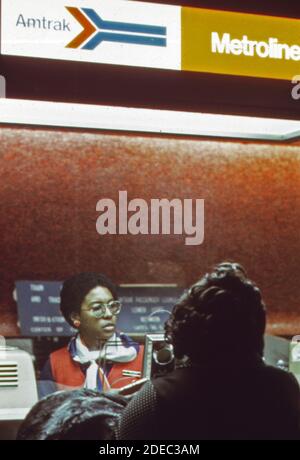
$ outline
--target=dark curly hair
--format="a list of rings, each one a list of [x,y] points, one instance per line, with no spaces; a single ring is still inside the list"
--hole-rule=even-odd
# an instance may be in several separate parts
[[[71,313],[79,313],[81,308],[82,303],[86,295],[95,287],[99,286],[107,288],[111,293],[114,299],[117,299],[117,294],[116,287],[112,281],[102,274],[90,272],[84,272],[75,275],[64,281],[60,295],[61,300],[60,307],[62,314],[68,323],[72,326]]]
[[[174,308],[170,317],[165,326],[166,340],[173,345],[176,358],[181,359],[186,356],[194,363],[215,359],[219,360],[223,357],[241,357],[262,356],[264,345],[263,339],[266,322],[266,314],[260,291],[256,285],[248,279],[245,269],[238,263],[223,262],[214,267],[213,271],[205,275],[184,294]]]
[[[45,397],[36,404],[30,411],[20,426],[17,436],[17,440],[110,440],[115,439],[115,434],[117,427],[119,418],[127,404],[126,398],[119,395],[105,394],[94,390],[84,389],[69,391],[59,391]]]

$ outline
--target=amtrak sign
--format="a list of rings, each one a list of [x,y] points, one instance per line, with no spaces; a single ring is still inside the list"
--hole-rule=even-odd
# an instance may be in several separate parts
[[[134,66],[187,71],[291,80],[293,76],[299,74],[300,48],[300,20],[253,14],[185,7],[121,0],[52,0],[48,2],[36,0],[2,0],[1,35],[1,53],[6,55]]]
[[[42,2],[38,0],[2,0],[1,46],[1,54],[8,55],[114,64],[173,69],[180,69],[180,8],[170,6],[130,1],[110,0],[90,0],[86,1],[72,0],[68,1],[56,0],[49,2]]]

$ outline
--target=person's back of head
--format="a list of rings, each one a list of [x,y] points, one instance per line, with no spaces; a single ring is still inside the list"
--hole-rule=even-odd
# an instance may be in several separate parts
[[[248,277],[244,267],[235,263],[223,262],[203,277],[186,292],[175,305],[171,315],[165,326],[167,341],[173,345],[177,362],[174,371],[153,379],[129,406],[121,423],[121,439],[129,439],[129,433],[133,433],[133,439],[199,440],[204,439],[293,439],[298,436],[299,406],[299,388],[294,378],[285,371],[265,365],[262,360],[266,319],[265,307],[259,289]]]
[[[205,275],[186,292],[175,306],[169,320],[166,324],[166,335],[169,342],[173,343],[175,355],[179,359],[186,356],[194,363],[211,361],[222,354],[223,358],[227,355],[233,358],[242,355],[243,360],[257,356],[263,356],[263,339],[266,321],[265,307],[261,297],[260,291],[256,285],[247,278],[246,272],[240,264],[226,262],[217,265],[212,272]]]

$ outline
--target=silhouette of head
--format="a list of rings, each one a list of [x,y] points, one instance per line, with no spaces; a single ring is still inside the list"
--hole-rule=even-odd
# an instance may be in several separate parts
[[[171,316],[165,326],[167,340],[173,344],[175,356],[180,359],[186,356],[193,362],[199,362],[216,360],[220,363],[226,358],[239,358],[244,359],[248,357],[262,356],[264,344],[263,338],[266,320],[265,307],[258,287],[251,281],[247,277],[246,271],[240,264],[227,262],[223,262],[214,267],[213,271],[205,275],[186,292],[175,306]]]

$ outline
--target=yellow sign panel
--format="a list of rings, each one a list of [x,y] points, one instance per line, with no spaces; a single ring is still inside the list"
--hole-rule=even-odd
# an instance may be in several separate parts
[[[293,76],[300,73],[300,20],[267,16],[182,7],[182,56],[181,69],[191,71],[257,77],[292,80]]]

